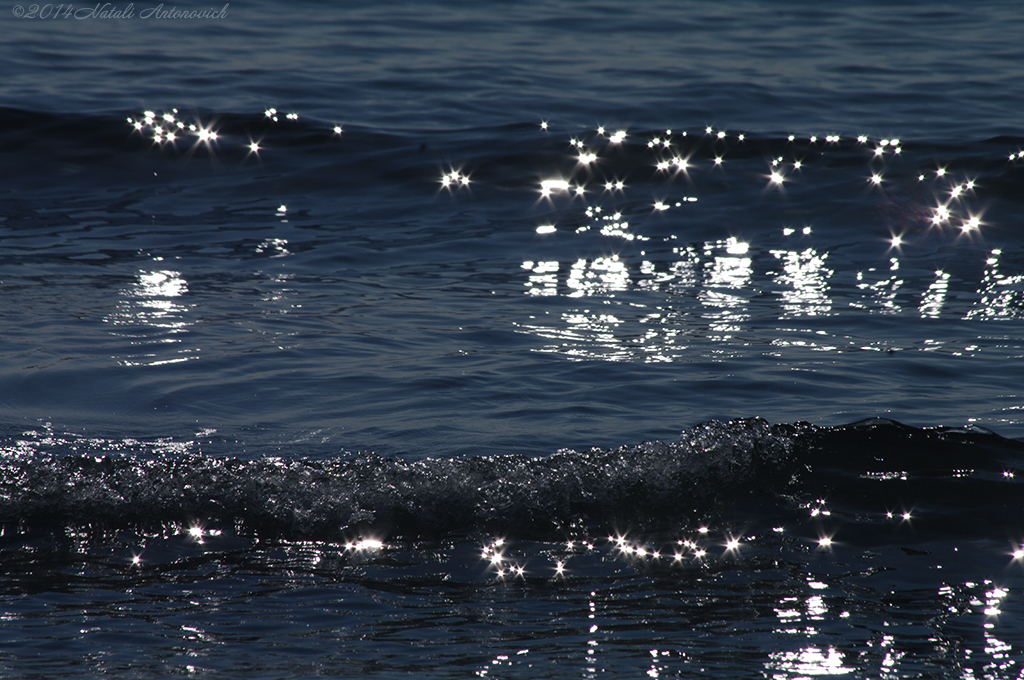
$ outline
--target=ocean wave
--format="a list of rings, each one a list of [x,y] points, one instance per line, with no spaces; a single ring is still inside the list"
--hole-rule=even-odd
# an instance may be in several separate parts
[[[941,168],[952,175],[965,173],[978,180],[978,190],[1016,201],[1022,167],[1024,138],[1006,135],[980,140],[904,140],[875,138],[856,130],[843,135],[800,131],[771,134],[756,131],[685,126],[675,130],[590,129],[575,125],[552,127],[521,121],[499,126],[451,130],[389,129],[340,125],[274,109],[247,113],[175,109],[96,113],[57,113],[0,107],[0,154],[16,156],[18,164],[0,164],[11,183],[57,181],[66,189],[69,176],[85,184],[117,185],[117,178],[141,180],[140,170],[159,171],[162,184],[181,178],[197,180],[242,171],[253,195],[273,186],[276,190],[328,191],[343,187],[383,187],[434,193],[440,188],[458,190],[465,178],[475,192],[504,192],[517,189],[541,190],[542,181],[556,177],[569,189],[598,184],[615,193],[615,183],[628,176],[630,185],[664,186],[681,177],[689,182],[690,163],[718,170],[723,162],[772,162],[784,174],[812,167],[841,168],[913,157],[914,163],[888,167],[887,184],[900,178],[915,181],[919,171]],[[735,184],[720,175],[703,188],[735,192]]]
[[[612,449],[561,450],[547,457],[505,455],[409,461],[372,455],[353,455],[326,460],[267,458],[255,460],[207,456],[198,451],[164,452],[152,455],[87,453],[57,454],[27,450],[7,454],[0,464],[0,523],[25,527],[82,526],[130,529],[202,522],[235,527],[238,531],[290,536],[327,538],[358,534],[393,537],[442,536],[474,531],[548,539],[624,527],[652,531],[690,525],[721,515],[756,517],[763,523],[781,522],[827,506],[835,521],[845,521],[862,533],[914,514],[919,530],[945,535],[1009,531],[1024,525],[1016,474],[1024,464],[1024,444],[980,429],[914,428],[880,419],[827,429],[806,424],[772,425],[759,418],[725,422],[711,421],[683,431],[678,442],[649,442]]]

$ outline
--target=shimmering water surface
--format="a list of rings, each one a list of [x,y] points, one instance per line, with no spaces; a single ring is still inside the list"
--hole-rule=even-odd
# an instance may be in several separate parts
[[[94,16],[25,5],[2,16],[0,103],[0,673],[6,677],[95,676],[807,677],[811,676],[1021,678],[1024,505],[1018,485],[1024,462],[1023,54],[1013,38],[1024,14],[1014,3],[801,5],[649,3],[641,10],[599,2],[576,6],[392,3],[357,8],[266,2],[232,6],[218,19]]]

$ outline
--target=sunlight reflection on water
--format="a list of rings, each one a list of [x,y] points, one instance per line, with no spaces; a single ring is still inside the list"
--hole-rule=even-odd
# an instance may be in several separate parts
[[[848,325],[852,314],[899,315],[916,308],[918,318],[1020,319],[1024,305],[1023,275],[999,271],[1000,250],[993,250],[975,290],[973,307],[950,306],[951,288],[971,284],[939,269],[931,280],[903,274],[900,261],[929,238],[973,247],[985,225],[971,200],[976,199],[976,181],[937,164],[917,176],[916,185],[933,196],[915,205],[900,197],[897,212],[885,212],[892,237],[887,254],[879,247],[880,262],[863,261],[853,280],[833,263],[835,245],[811,242],[813,227],[781,225],[784,248],[768,224],[768,234],[707,240],[683,246],[672,243],[685,233],[685,221],[667,237],[655,234],[659,224],[631,207],[632,217],[626,220],[617,204],[607,205],[608,195],[626,202],[625,168],[618,168],[608,151],[612,142],[601,129],[591,137],[576,135],[569,146],[581,152],[576,175],[542,181],[541,198],[555,203],[584,195],[586,222],[566,229],[557,224],[577,214],[570,206],[559,218],[537,228],[537,233],[563,239],[605,237],[600,254],[568,261],[543,256],[522,262],[526,295],[585,300],[585,306],[569,305],[557,315],[553,308],[518,327],[549,342],[536,350],[577,360],[592,359],[615,361],[677,361],[692,356],[722,356],[715,344],[729,343],[728,355],[744,354],[757,325],[809,317],[836,317]],[[895,170],[910,161],[899,139],[872,141],[864,134],[854,143],[838,135],[804,138],[790,135],[790,152],[770,158],[766,188],[785,202],[789,184],[806,186],[827,169],[805,164],[808,154],[864,154],[870,170],[868,184],[883,198],[901,195]],[[694,176],[707,170],[695,157],[694,137],[669,131],[647,140],[650,167],[671,181],[685,181],[692,192]],[[717,172],[730,152],[750,143],[745,137],[708,128],[704,135],[717,143],[712,170]],[[823,337],[797,343],[812,349],[841,352],[851,340],[825,331]],[[650,215],[671,214],[699,199],[688,195],[678,202],[659,198],[650,202]],[[601,197],[587,198],[582,190],[588,180],[606,187]],[[638,256],[627,244],[646,248]],[[787,340],[775,337],[776,346],[787,346]]]
[[[193,323],[187,317],[193,305],[183,303],[178,299],[188,293],[188,285],[180,272],[168,270],[138,272],[136,283],[124,288],[115,313],[104,318],[116,328],[112,334],[129,339],[129,345],[140,348],[118,359],[121,364],[127,366],[152,366],[183,362],[198,358],[196,351],[188,348],[177,350],[175,355],[168,356],[166,346],[180,344]]]

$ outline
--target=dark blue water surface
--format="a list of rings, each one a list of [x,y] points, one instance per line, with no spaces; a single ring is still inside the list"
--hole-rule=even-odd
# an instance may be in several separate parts
[[[162,18],[155,5],[13,5],[0,15],[0,676],[9,677],[616,677],[865,677],[1021,678],[1024,649],[1024,151],[1024,53],[1017,40],[1024,13],[1018,3],[728,3],[388,3],[358,6],[269,2],[174,8],[217,17]]]

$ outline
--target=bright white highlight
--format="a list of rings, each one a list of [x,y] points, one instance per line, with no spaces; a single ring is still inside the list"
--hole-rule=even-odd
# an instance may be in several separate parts
[[[549,196],[553,192],[569,191],[570,185],[568,181],[559,179],[550,179],[541,181],[541,195],[545,197]]]
[[[735,238],[730,238],[727,243],[726,252],[731,255],[745,255],[749,250],[749,244],[744,242],[737,241]]]
[[[368,552],[381,550],[384,546],[383,542],[374,538],[365,538],[354,542],[350,542],[345,545],[346,550],[357,552]]]

